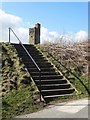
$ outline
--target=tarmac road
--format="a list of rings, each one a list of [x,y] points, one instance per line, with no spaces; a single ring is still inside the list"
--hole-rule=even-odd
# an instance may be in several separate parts
[[[88,118],[88,119],[90,118],[89,115],[89,106],[90,108],[89,103],[89,99],[87,98],[83,99],[77,100],[74,101],[66,102],[54,105],[51,105],[44,109],[40,111],[34,113],[23,115],[21,115],[14,118],[73,118],[69,120],[74,120],[74,118]]]

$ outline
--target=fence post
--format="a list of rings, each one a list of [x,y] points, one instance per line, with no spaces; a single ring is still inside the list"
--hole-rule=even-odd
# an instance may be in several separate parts
[[[9,29],[9,44],[10,42],[10,27]]]

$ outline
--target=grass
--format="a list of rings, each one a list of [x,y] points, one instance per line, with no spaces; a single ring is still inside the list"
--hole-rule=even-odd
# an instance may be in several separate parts
[[[5,91],[3,92],[2,93],[2,118],[11,118],[21,114],[25,114],[34,112],[43,108],[44,107],[43,104],[40,103],[39,97],[39,93],[37,88],[35,84],[27,70],[22,62],[22,59],[20,58],[19,57],[16,50],[15,50],[14,46],[13,46],[9,43],[0,43],[1,46],[3,46],[3,51],[1,51],[2,57],[2,76],[1,74],[2,79],[0,79],[0,82],[1,80],[3,86],[2,87],[2,91]]]
[[[38,110],[41,110],[43,108],[43,104],[42,106],[39,101],[38,103],[36,102],[35,104],[35,98],[34,98],[33,99],[33,94],[34,94],[34,97],[35,97],[35,94],[33,93],[33,87],[32,89],[31,86],[22,86],[24,87],[16,91],[13,91],[9,93],[4,97],[2,99],[2,105],[3,103],[2,110],[3,111],[2,114],[3,118],[7,118],[14,117],[21,114],[26,114],[34,112]]]

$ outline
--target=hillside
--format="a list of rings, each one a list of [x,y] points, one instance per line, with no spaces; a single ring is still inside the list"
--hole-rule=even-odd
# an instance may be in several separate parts
[[[39,98],[39,94],[37,89],[34,83],[31,79],[30,75],[22,62],[22,59],[18,57],[17,51],[15,49],[11,44],[7,43],[0,43],[0,46],[2,46],[2,52],[1,50],[0,54],[2,54],[2,70],[1,68],[2,75],[1,79],[2,85],[2,92],[0,93],[2,97],[2,116],[3,118],[12,117],[16,115],[28,113],[36,111],[39,109],[40,109],[44,106],[42,105],[40,105]]]
[[[84,78],[88,80],[88,62],[87,58],[88,54],[88,41],[83,41],[85,42],[76,43],[72,45],[62,45],[59,43],[60,44],[56,44],[48,43],[41,46],[40,47],[42,50],[47,52],[57,59],[58,60],[68,68],[74,68],[74,69],[79,71]]]
[[[39,102],[39,93],[37,88],[32,79],[25,66],[22,62],[22,60],[18,55],[16,50],[13,45],[12,45],[8,43],[0,43],[0,46],[2,46],[2,50],[0,53],[1,55],[2,53],[2,70],[1,68],[2,75],[1,79],[0,79],[2,83],[1,85],[2,90],[0,94],[2,97],[2,117],[4,118],[8,118],[13,117],[18,115],[23,114],[34,112],[43,108],[44,108],[44,104]],[[40,45],[35,46],[43,53],[41,54],[45,55],[55,66],[62,72],[63,72],[61,69],[62,67],[58,65],[58,62],[53,60],[51,56],[47,53],[52,53],[53,57],[59,59],[62,53],[62,51],[61,50],[65,51],[65,54],[63,54],[63,64],[68,62],[67,61],[68,57],[67,53],[69,53],[76,64],[77,64],[78,59],[82,56],[82,53],[80,51],[80,54],[74,54],[73,50],[68,52],[66,51],[70,48],[68,46],[62,49],[60,45],[52,44],[47,44],[43,46],[42,45],[38,46]],[[70,81],[77,91],[73,96],[65,97],[67,96],[62,97],[58,97],[60,98],[54,100],[53,102],[57,102],[58,99],[59,101],[60,102],[75,99],[83,98],[88,96],[88,93],[85,88],[78,79],[74,78],[74,79],[71,79]],[[85,68],[86,72],[84,71],[79,72],[79,76],[82,80],[85,85],[89,90],[90,86],[88,86],[88,82],[86,79],[87,68],[87,64],[85,64]],[[85,60],[85,55],[83,61],[82,65],[80,62],[80,66],[81,66],[88,61]],[[77,71],[75,72],[76,74],[78,70],[79,71],[75,65],[72,67]],[[73,48],[77,51],[78,50],[74,48],[76,47],[74,46],[71,47]],[[64,72],[66,72],[65,75],[68,76],[67,71]],[[69,67],[71,68],[72,65],[70,63]],[[71,73],[70,76],[72,78]],[[78,57],[75,56],[78,55]],[[83,74],[84,72],[85,74],[85,75]],[[76,59],[77,61],[74,60]],[[81,50],[81,48],[79,49]]]

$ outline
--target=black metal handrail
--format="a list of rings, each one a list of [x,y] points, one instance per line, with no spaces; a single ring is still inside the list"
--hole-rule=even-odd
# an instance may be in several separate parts
[[[56,61],[60,64],[63,66],[61,67],[63,67],[70,73],[80,81],[81,83],[85,88],[89,95],[90,95],[90,91],[89,90],[79,77],[77,75],[70,70],[72,69],[69,69],[59,61],[55,58],[54,58],[52,54],[48,52],[49,55]]]
[[[41,100],[41,70],[39,66],[37,64],[33,58],[27,50],[21,41],[16,34],[12,29],[12,28],[9,27],[9,44],[11,40],[11,38],[10,34],[11,36],[10,31],[12,31],[12,32],[18,40],[19,41],[19,45],[20,43],[21,45],[30,58],[38,70],[39,72],[39,76],[40,88],[40,102]]]

